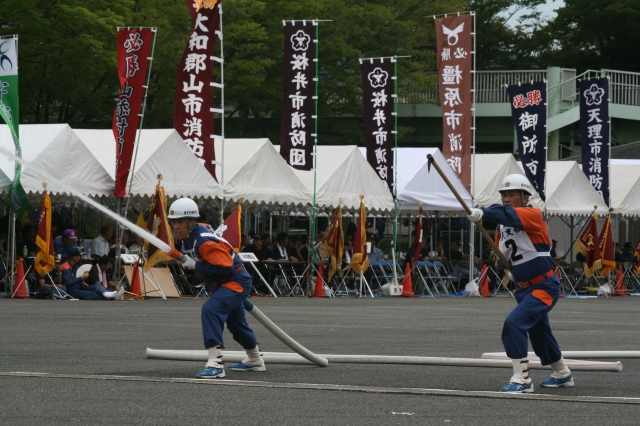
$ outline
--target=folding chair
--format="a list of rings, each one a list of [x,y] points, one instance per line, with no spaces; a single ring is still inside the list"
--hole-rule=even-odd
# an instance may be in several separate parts
[[[370,260],[370,267],[373,273],[372,279],[376,281],[379,287],[392,281],[393,276],[385,271],[381,263],[376,261]]]
[[[456,294],[457,292],[452,282],[456,279],[447,271],[447,269],[443,263],[439,261],[435,261],[433,262],[426,262],[432,265],[436,273],[437,277],[440,281],[444,289],[446,294],[449,295],[447,288],[451,289],[452,293]]]
[[[561,284],[562,289],[564,294],[569,289],[569,295],[573,295],[578,296],[576,288],[569,275],[561,265],[557,265],[555,268],[555,272]]]
[[[300,274],[292,264],[291,269],[292,273],[291,278],[295,280],[295,284],[291,288],[287,295],[290,296],[296,293],[299,295],[304,295],[304,292],[302,288],[302,284],[307,277],[309,270],[310,272],[311,263],[308,263],[302,272]],[[301,266],[303,265],[298,265]],[[297,293],[296,291],[297,288]]]
[[[418,294],[418,281],[421,281],[423,284],[421,295],[425,295],[425,290],[431,297],[435,297],[433,292],[431,291],[430,284],[440,297],[439,291],[437,290],[437,286],[431,273],[428,268],[427,262],[421,261],[417,261],[414,267],[418,275],[418,277],[414,286],[414,293]]]

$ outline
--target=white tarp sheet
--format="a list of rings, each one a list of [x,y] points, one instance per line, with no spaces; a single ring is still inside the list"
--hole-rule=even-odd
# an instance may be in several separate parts
[[[216,156],[219,161],[224,161],[224,181],[222,181],[222,170],[216,166],[216,173],[219,182],[223,182],[225,198],[237,202],[241,196],[249,203],[272,205],[276,204],[302,206],[312,204],[312,192],[300,181],[295,172],[280,155],[278,151],[266,137],[256,139],[226,139],[224,147],[224,159],[222,155],[222,142],[217,138],[215,142]]]
[[[114,186],[113,180],[103,166],[84,145],[67,124],[34,124],[20,126],[20,138],[22,154],[22,158],[30,163],[22,166],[21,183],[30,200],[39,203],[42,198],[32,196],[43,193],[42,181],[47,181],[47,188],[52,195],[69,195],[64,189],[50,179],[52,177],[71,186],[86,195],[96,197],[113,195]],[[0,145],[5,149],[13,153],[14,145],[8,125],[1,125],[0,130]],[[12,180],[14,176],[14,160],[0,155],[0,169],[7,178]],[[115,143],[112,135],[112,144],[115,153]],[[4,181],[0,176],[0,186]]]

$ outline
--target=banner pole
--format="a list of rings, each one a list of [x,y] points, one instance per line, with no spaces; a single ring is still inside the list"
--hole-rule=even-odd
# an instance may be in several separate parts
[[[220,57],[221,61],[220,65],[221,71],[220,70],[221,88],[221,162],[216,165],[220,167],[221,184],[222,190],[222,196],[220,216],[220,225],[224,224],[224,204],[225,200],[224,193],[224,163],[225,129],[225,115],[224,110],[225,106],[224,87],[224,63],[223,40],[222,33],[223,35],[223,22],[222,18],[223,12],[221,3],[218,3],[219,11],[219,36],[218,36],[220,43]],[[215,138],[214,140],[214,153],[215,151]]]
[[[474,205],[475,166],[476,144],[476,73],[476,56],[476,12],[470,12],[473,20],[473,50],[472,93],[472,147],[471,170],[471,196],[472,208]],[[469,281],[474,280],[475,260],[475,226],[473,222],[470,222],[470,232],[469,241],[470,251],[469,274]],[[481,249],[479,253],[483,253]]]
[[[316,252],[315,244],[317,229],[317,211],[316,206],[317,198],[317,154],[318,132],[318,101],[319,69],[318,61],[319,57],[319,29],[318,20],[314,20],[313,24],[315,27],[315,36],[316,40],[315,47],[315,80],[314,113],[316,118],[314,120],[314,130],[313,161],[313,174],[314,178],[313,193],[313,198],[311,216],[311,235],[310,239],[311,243],[311,257],[309,261],[315,263]],[[311,275],[309,275],[309,279],[311,279]]]
[[[397,74],[398,76],[397,67],[397,57],[393,56],[392,60],[394,63],[394,98],[393,96],[394,104],[394,159],[393,172],[394,176],[393,181],[394,211],[393,236],[392,261],[394,262],[393,269],[393,281],[397,283],[395,263],[395,254],[397,250],[397,226],[398,218],[397,185],[397,168],[398,146],[398,85]]]

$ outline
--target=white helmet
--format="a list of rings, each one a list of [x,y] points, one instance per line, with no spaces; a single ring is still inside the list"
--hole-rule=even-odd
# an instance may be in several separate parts
[[[190,198],[180,198],[172,203],[169,209],[169,215],[166,217],[169,219],[192,218],[200,218],[199,211],[197,204]]]
[[[502,180],[501,187],[499,190],[499,192],[510,190],[519,190],[525,192],[531,196],[532,194],[531,185],[529,181],[525,176],[518,174],[512,174],[507,176]]]

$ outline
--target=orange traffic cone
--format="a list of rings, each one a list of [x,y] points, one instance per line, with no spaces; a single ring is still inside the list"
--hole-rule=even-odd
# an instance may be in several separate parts
[[[24,270],[24,263],[22,258],[18,259],[18,264],[17,271],[15,277],[14,285],[13,298],[29,298],[26,290],[27,286],[27,283]]]
[[[141,289],[139,271],[139,262],[136,260],[133,266],[132,279],[131,277],[130,288],[130,292],[134,294],[139,295],[141,294]]]
[[[314,293],[312,297],[328,297],[325,290],[324,285],[324,276],[323,265],[321,261],[318,265],[318,270],[317,268],[318,273],[316,278],[315,287]]]
[[[488,277],[488,269],[486,265],[483,265],[482,273],[479,281],[479,285],[480,295],[483,297],[489,297],[490,295]]]
[[[413,285],[411,277],[411,269],[410,264],[411,263],[407,262],[405,268],[404,278],[403,283],[403,289],[402,293],[400,297],[418,297],[414,293],[413,289]]]
[[[624,283],[624,277],[622,265],[619,265],[618,268],[616,280],[616,285],[613,293],[611,294],[618,296],[629,296],[629,295],[626,290]]]

